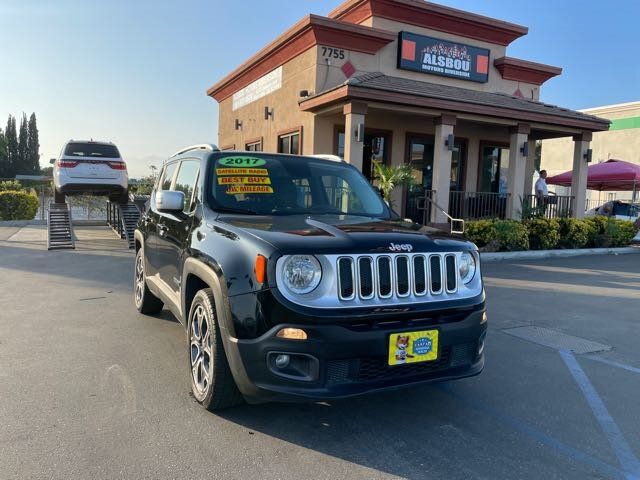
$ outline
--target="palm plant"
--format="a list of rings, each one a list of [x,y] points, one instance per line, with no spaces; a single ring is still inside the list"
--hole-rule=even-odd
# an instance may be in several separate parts
[[[391,203],[391,194],[394,189],[399,186],[405,186],[409,187],[413,186],[415,182],[410,165],[390,166],[374,160],[373,162],[374,170],[374,180],[377,181],[377,186],[380,190],[385,200],[389,203]]]

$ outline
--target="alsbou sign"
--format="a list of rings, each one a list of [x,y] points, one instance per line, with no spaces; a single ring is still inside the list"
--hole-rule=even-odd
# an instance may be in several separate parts
[[[481,48],[434,38],[407,32],[400,32],[399,37],[398,68],[402,69],[484,83],[488,81],[489,59],[490,53],[488,49]]]

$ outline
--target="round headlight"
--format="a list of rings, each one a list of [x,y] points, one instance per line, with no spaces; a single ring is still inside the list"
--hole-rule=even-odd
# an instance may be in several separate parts
[[[474,277],[476,270],[476,261],[474,255],[469,252],[463,252],[460,258],[459,269],[460,278],[464,284],[468,284]]]
[[[287,289],[296,294],[307,294],[314,290],[320,282],[322,274],[321,265],[315,257],[310,255],[293,255],[286,260],[283,266],[283,282]]]

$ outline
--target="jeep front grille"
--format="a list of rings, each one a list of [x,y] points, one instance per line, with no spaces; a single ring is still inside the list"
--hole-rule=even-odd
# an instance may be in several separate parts
[[[386,254],[373,256],[364,255],[358,256],[341,256],[337,258],[338,288],[338,296],[340,300],[346,301],[353,300],[357,297],[361,300],[398,298],[403,299],[410,296],[421,297],[428,295],[436,296],[445,293],[451,294],[457,291],[457,262],[455,254]]]
[[[283,267],[288,256],[284,255],[276,261],[276,282],[278,290],[283,297],[295,304],[314,309],[350,309],[360,307],[402,308],[412,305],[422,303],[457,301],[479,296],[483,293],[482,281],[478,266],[476,274],[469,283],[465,284],[459,280],[459,259],[462,251],[455,252],[394,252],[343,254],[321,254],[315,255],[322,267],[322,279],[316,289],[306,294],[297,294],[289,290],[282,282],[284,275]]]

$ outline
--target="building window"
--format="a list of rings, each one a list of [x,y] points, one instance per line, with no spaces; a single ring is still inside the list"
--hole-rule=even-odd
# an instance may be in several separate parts
[[[220,150],[223,151],[231,151],[235,150],[235,144],[231,144],[229,145],[225,145],[220,147]]]
[[[245,150],[248,151],[260,152],[263,151],[262,142],[262,138],[260,138],[260,139],[248,141],[245,145]]]
[[[301,154],[301,129],[296,129],[296,130],[285,133],[278,135],[278,153],[293,154]]]

